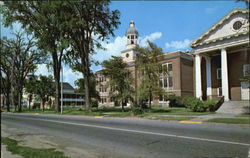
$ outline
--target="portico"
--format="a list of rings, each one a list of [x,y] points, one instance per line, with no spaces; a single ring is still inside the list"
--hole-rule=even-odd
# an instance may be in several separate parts
[[[248,96],[249,96],[249,83],[245,83],[240,79],[246,76],[249,69],[250,54],[249,51],[249,23],[247,19],[248,11],[244,9],[234,9],[227,15],[198,38],[189,45],[193,48],[193,53],[195,56],[195,97],[205,100],[211,97],[217,97],[224,96],[224,101],[235,100],[249,100],[249,97],[245,97],[247,90],[244,92],[244,88],[248,89]],[[248,85],[243,88],[242,84]]]

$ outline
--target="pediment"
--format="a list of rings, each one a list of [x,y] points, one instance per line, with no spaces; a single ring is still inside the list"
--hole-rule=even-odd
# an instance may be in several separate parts
[[[213,43],[219,41],[236,37],[244,35],[249,34],[249,27],[248,14],[249,12],[245,9],[234,9],[228,14],[216,23],[198,38],[191,43],[190,46],[194,48],[201,45]]]

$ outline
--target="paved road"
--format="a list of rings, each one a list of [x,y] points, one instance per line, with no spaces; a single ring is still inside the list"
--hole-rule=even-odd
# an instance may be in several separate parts
[[[224,157],[243,158],[248,157],[248,153],[250,141],[250,126],[244,125],[208,124],[183,124],[175,122],[165,121],[160,121],[137,119],[132,119],[94,118],[79,116],[38,115],[26,114],[2,114],[1,122],[5,124],[21,128],[32,130],[39,130],[40,132],[45,134],[59,136],[63,138],[70,138],[70,140],[81,144],[84,146],[90,146],[97,152],[105,152],[106,157],[120,157],[154,158],[201,157]]]

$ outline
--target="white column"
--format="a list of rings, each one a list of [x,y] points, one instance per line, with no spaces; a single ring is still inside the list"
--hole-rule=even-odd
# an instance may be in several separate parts
[[[202,94],[201,83],[201,56],[199,55],[195,55],[195,76],[196,92],[196,97],[201,99]]]
[[[228,81],[228,73],[227,58],[227,54],[226,49],[221,49],[221,71],[222,75],[221,73],[222,79],[222,94],[224,97],[225,101],[228,101],[229,99]]]
[[[207,56],[205,56],[206,62],[206,78],[207,92],[207,96],[210,97],[212,96],[212,88],[211,73],[211,58]]]

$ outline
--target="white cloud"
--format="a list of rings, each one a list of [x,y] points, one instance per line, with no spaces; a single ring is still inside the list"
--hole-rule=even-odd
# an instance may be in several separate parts
[[[160,32],[156,32],[154,33],[153,33],[144,37],[140,38],[139,39],[139,45],[143,47],[147,46],[147,40],[151,41],[152,42],[161,37],[162,35],[162,33]]]
[[[75,83],[74,85],[75,80],[79,79],[77,78],[82,78],[82,77],[81,73],[77,72],[73,72],[71,68],[65,67],[64,66],[63,73],[63,82],[67,82],[74,87],[75,87]]]
[[[101,42],[102,46],[107,50],[96,50],[97,53],[92,56],[94,59],[100,62],[110,59],[111,56],[121,56],[121,51],[125,50],[127,41],[125,36],[121,37],[119,36],[117,37],[116,37],[114,41],[109,43],[103,42]],[[143,37],[139,37],[139,42],[137,43],[141,46],[145,46],[147,45],[146,42],[148,40],[153,42],[154,41],[162,36],[162,33],[160,32],[156,32],[149,35]]]
[[[189,44],[192,42],[188,39],[186,39],[182,41],[172,41],[168,43],[165,43],[165,46],[168,50],[168,48],[181,49],[188,49],[189,48]]]
[[[102,60],[106,60],[108,59],[112,56],[119,56],[121,55],[121,51],[125,49],[126,43],[126,38],[125,36],[121,37],[119,36],[115,38],[114,42],[107,43],[105,42],[101,42],[102,46],[107,50],[96,50],[97,53],[92,56],[94,59],[100,62],[104,61]]]

